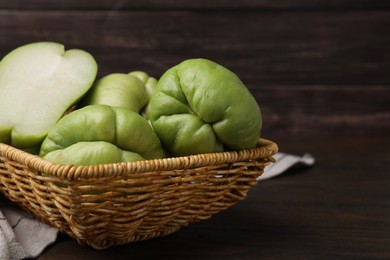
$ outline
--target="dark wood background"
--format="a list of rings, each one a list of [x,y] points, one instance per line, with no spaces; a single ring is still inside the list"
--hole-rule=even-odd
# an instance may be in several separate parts
[[[269,138],[298,138],[302,136],[320,137],[378,135],[388,135],[390,124],[390,1],[380,0],[311,1],[307,0],[291,1],[248,0],[242,1],[227,0],[170,1],[103,1],[74,0],[64,1],[30,0],[0,0],[0,57],[20,45],[35,41],[55,41],[63,43],[68,48],[82,48],[95,56],[99,65],[99,76],[115,72],[125,72],[133,70],[143,70],[156,77],[160,77],[165,70],[187,58],[202,57],[211,59],[229,68],[239,76],[253,93],[262,109],[264,121],[263,136]]]

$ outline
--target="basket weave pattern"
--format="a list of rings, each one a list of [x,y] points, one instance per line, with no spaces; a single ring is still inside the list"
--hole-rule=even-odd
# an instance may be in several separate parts
[[[260,139],[256,148],[237,151],[135,162],[89,166],[79,166],[54,164],[7,145],[0,143],[0,190],[5,196],[50,225],[58,228],[75,239],[82,245],[87,245],[97,249],[101,249],[170,234],[193,222],[208,219],[213,215],[232,206],[245,197],[250,188],[257,183],[257,178],[263,173],[264,167],[273,161],[272,157],[277,151],[277,145],[270,140]]]

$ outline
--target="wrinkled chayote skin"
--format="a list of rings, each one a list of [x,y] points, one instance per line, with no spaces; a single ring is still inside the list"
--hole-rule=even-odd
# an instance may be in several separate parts
[[[83,99],[81,103],[82,106],[101,104],[106,105],[125,108],[133,111],[137,113],[141,113],[148,103],[153,92],[157,81],[156,79],[141,71],[135,71],[128,74],[118,73],[110,74],[98,80],[91,88]]]
[[[55,163],[59,163],[81,165],[91,165],[108,163],[129,162],[147,159],[155,159],[165,157],[165,153],[157,136],[148,121],[140,115],[134,112],[124,108],[112,107],[105,105],[90,105],[74,111],[60,119],[56,125],[51,128],[41,147],[40,156],[47,160]]]
[[[164,73],[158,82],[156,91],[150,102],[150,120],[164,147],[174,156],[214,152],[219,152],[227,149],[234,150],[254,147],[259,139],[262,123],[261,111],[255,99],[236,74],[216,63],[205,59],[189,59],[175,66]]]
[[[136,77],[140,80],[142,81],[146,90],[148,100],[146,105],[141,112],[141,113],[144,117],[149,118],[150,104],[150,100],[153,95],[154,95],[156,88],[158,82],[156,78],[150,76],[146,73],[142,71],[133,71],[128,74]]]
[[[155,89],[157,84],[157,82],[156,78],[150,76],[146,73],[142,71],[134,71],[127,74],[136,77],[142,82],[145,88],[147,93],[148,98],[149,100],[154,93],[155,93]]]

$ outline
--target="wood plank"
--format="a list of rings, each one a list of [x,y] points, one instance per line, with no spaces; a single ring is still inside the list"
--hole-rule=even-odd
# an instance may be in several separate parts
[[[163,0],[165,1],[153,0],[144,1],[140,0],[132,1],[118,0],[114,1],[98,0],[93,1],[89,0],[72,0],[64,1],[32,0],[27,1],[19,0],[2,0],[0,3],[0,9],[39,10],[132,10],[136,9],[149,10],[220,10],[254,9],[267,10],[298,10],[338,10],[342,9],[355,10],[362,10],[373,9],[380,10],[384,8],[390,8],[390,1],[382,0],[346,0],[342,1],[332,0],[318,0],[314,1],[308,0],[283,0],[279,1],[259,0],[244,0],[240,1],[232,0],[217,0],[211,1],[207,0],[189,1]]]
[[[383,85],[390,84],[390,35],[387,30],[390,26],[390,12],[385,11],[371,12],[291,12],[262,13],[248,11],[244,12],[206,12],[168,11],[159,12],[133,11],[124,12],[86,11],[0,11],[0,56],[14,48],[28,42],[46,40],[57,41],[65,44],[69,48],[78,47],[91,52],[100,63],[100,76],[108,73],[142,69],[158,77],[168,68],[187,58],[198,57],[206,57],[224,65],[237,73],[244,82],[250,84],[291,84],[368,85]]]
[[[276,139],[283,138],[292,138],[311,137],[315,138],[340,137],[375,136],[388,136],[390,125],[390,88],[386,86],[321,86],[317,85],[309,86],[273,86],[257,88],[253,87],[250,90],[256,98],[262,110],[263,120],[263,126],[262,135],[266,138]]]

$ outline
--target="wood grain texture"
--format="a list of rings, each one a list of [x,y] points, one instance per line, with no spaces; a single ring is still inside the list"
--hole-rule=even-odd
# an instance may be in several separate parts
[[[59,41],[69,48],[82,48],[94,55],[99,65],[99,77],[110,73],[142,70],[158,78],[169,68],[186,59],[196,57],[205,57],[224,65],[237,74],[250,89],[262,108],[264,119],[263,135],[272,137],[305,135],[310,136],[335,136],[388,135],[390,127],[390,94],[390,36],[388,32],[390,25],[390,11],[348,11],[313,11],[289,10],[264,12],[255,10],[174,10],[99,10],[94,10],[0,10],[0,58],[15,47],[34,41]]]
[[[162,1],[156,0],[137,0],[133,1],[125,0],[115,0],[111,1],[99,0],[71,0],[63,1],[31,0],[27,1],[19,0],[0,0],[0,9],[12,9],[51,10],[132,10],[136,9],[157,10],[185,10],[198,9],[203,10],[216,9],[220,10],[241,9],[250,9],[271,10],[275,9],[280,10],[286,9],[287,10],[297,9],[312,10],[336,10],[343,9],[354,10],[381,9],[390,7],[390,3],[385,0],[345,0],[341,1],[335,0],[318,0],[314,1],[310,0],[281,0],[277,1],[267,0],[217,0],[211,1],[207,0],[187,1],[166,0]]]
[[[61,42],[69,48],[77,47],[90,51],[98,60],[101,74],[139,69],[148,71],[152,75],[159,76],[168,68],[187,58],[198,57],[206,57],[221,63],[237,73],[245,83],[261,85],[265,83],[286,84],[390,84],[390,39],[387,35],[390,27],[390,12],[338,12],[334,13],[322,12],[318,13],[304,12],[271,13],[245,12],[148,12],[144,11],[130,12],[74,11],[39,12],[23,11],[0,11],[0,56],[19,45],[33,41],[48,40]]]
[[[379,136],[388,136],[390,125],[390,86],[323,86],[319,85],[311,86],[279,86],[281,85],[251,89],[257,99],[262,111],[264,124],[262,132],[264,136],[277,139],[282,138],[318,137],[325,138],[332,136],[336,137]]]

